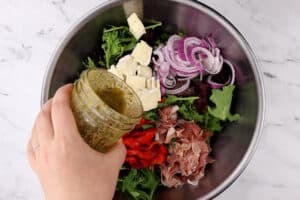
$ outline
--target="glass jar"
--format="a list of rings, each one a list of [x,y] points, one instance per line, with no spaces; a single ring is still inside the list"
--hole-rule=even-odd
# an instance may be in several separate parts
[[[72,108],[80,134],[89,145],[96,150],[101,152],[105,152],[125,134],[131,131],[139,121],[143,113],[143,108],[139,98],[130,86],[129,86],[121,79],[105,70],[99,69],[91,69],[82,72],[81,77],[75,82],[72,94],[72,100],[71,102]]]

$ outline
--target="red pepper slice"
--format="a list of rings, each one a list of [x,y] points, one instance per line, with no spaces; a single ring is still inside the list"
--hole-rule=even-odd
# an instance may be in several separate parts
[[[151,160],[156,156],[156,152],[148,151],[131,150],[127,150],[127,155],[130,156],[135,156],[143,160]]]
[[[138,149],[140,147],[140,143],[138,143],[138,141],[134,138],[123,138],[123,144],[127,147],[125,148]]]
[[[153,165],[151,166],[158,164],[160,165],[161,164],[165,161],[167,153],[167,150],[165,146],[164,145],[160,145],[159,148],[158,153],[154,159],[152,159],[150,165]]]
[[[123,142],[127,149],[126,162],[133,168],[139,169],[140,168],[144,168],[155,165],[160,164],[164,162],[166,158],[167,150],[165,146],[155,141],[153,141],[156,133],[156,128],[150,128],[144,131],[136,130],[126,134],[123,138]],[[139,124],[142,125],[147,124],[149,121],[142,119]]]

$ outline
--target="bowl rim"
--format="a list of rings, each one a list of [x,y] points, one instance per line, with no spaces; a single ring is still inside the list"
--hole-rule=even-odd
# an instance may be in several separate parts
[[[253,136],[246,152],[237,166],[229,176],[219,185],[211,191],[199,199],[211,199],[216,197],[230,186],[244,171],[252,158],[258,146],[262,133],[265,116],[265,92],[263,78],[259,63],[250,45],[241,33],[230,21],[217,11],[211,7],[203,3],[196,0],[168,0],[172,1],[190,6],[202,11],[209,15],[220,23],[238,40],[246,54],[250,62],[252,70],[254,74],[258,97],[258,110],[256,124]],[[87,13],[74,22],[59,42],[52,55],[46,68],[43,80],[41,92],[41,107],[49,98],[49,90],[56,64],[63,50],[76,33],[87,23],[93,18],[99,14],[99,10],[102,12],[128,0],[106,0],[87,12]]]

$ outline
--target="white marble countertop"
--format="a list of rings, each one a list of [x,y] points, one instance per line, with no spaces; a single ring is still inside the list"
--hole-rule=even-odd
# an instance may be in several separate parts
[[[300,199],[300,156],[296,154],[300,152],[300,77],[300,1],[296,0],[281,1],[277,0],[204,0],[203,2],[213,7],[231,20],[247,39],[257,55],[264,73],[264,78],[266,93],[266,120],[261,143],[250,165],[238,180],[217,199],[231,200],[236,199],[250,200],[255,199],[270,199],[274,200],[283,199]],[[42,80],[47,64],[56,45],[73,23],[90,9],[102,2],[101,0],[8,0],[0,0],[0,157],[0,199],[11,200],[33,200],[42,199],[42,193],[37,179],[32,172],[27,162],[26,155],[26,145],[35,116],[39,109]]]

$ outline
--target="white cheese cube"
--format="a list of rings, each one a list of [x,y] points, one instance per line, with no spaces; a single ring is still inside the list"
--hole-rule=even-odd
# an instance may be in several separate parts
[[[136,13],[132,13],[127,19],[128,25],[129,25],[129,29],[130,31],[137,40],[139,40],[146,32],[145,28],[143,24],[139,18],[138,17]]]
[[[128,55],[127,55],[123,57],[118,61],[117,67],[116,67],[119,72],[126,76],[135,76],[137,72],[137,69],[138,65],[134,60],[132,56]]]
[[[154,77],[150,77],[152,78],[148,78],[146,81],[146,88],[150,89],[159,88],[160,88],[160,85],[159,80],[158,80]]]
[[[149,78],[147,79],[146,80],[146,87],[147,89],[151,89],[152,88],[151,85],[152,80],[153,79]]]
[[[124,80],[123,74],[118,71],[115,66],[116,65],[112,65],[110,68],[109,70],[108,68],[108,72],[109,72],[117,76],[123,80]]]
[[[144,41],[140,41],[135,47],[131,55],[134,59],[135,61],[140,63],[141,64],[145,66],[148,66],[150,64],[152,52],[152,48]]]
[[[159,88],[153,89],[154,91],[153,90],[153,95],[156,101],[157,102],[161,101],[161,93]]]
[[[158,102],[155,98],[155,94],[154,96],[153,93],[154,91],[149,90],[145,89],[143,90],[142,90],[137,91],[137,93],[142,103],[144,111],[148,111],[157,107],[158,106]]]
[[[146,66],[139,65],[137,68],[137,75],[140,76],[148,78],[152,77],[152,69],[150,67]]]
[[[126,79],[126,83],[134,89],[135,91],[139,89],[144,89],[145,87],[146,79],[145,77],[135,76],[127,76]]]

